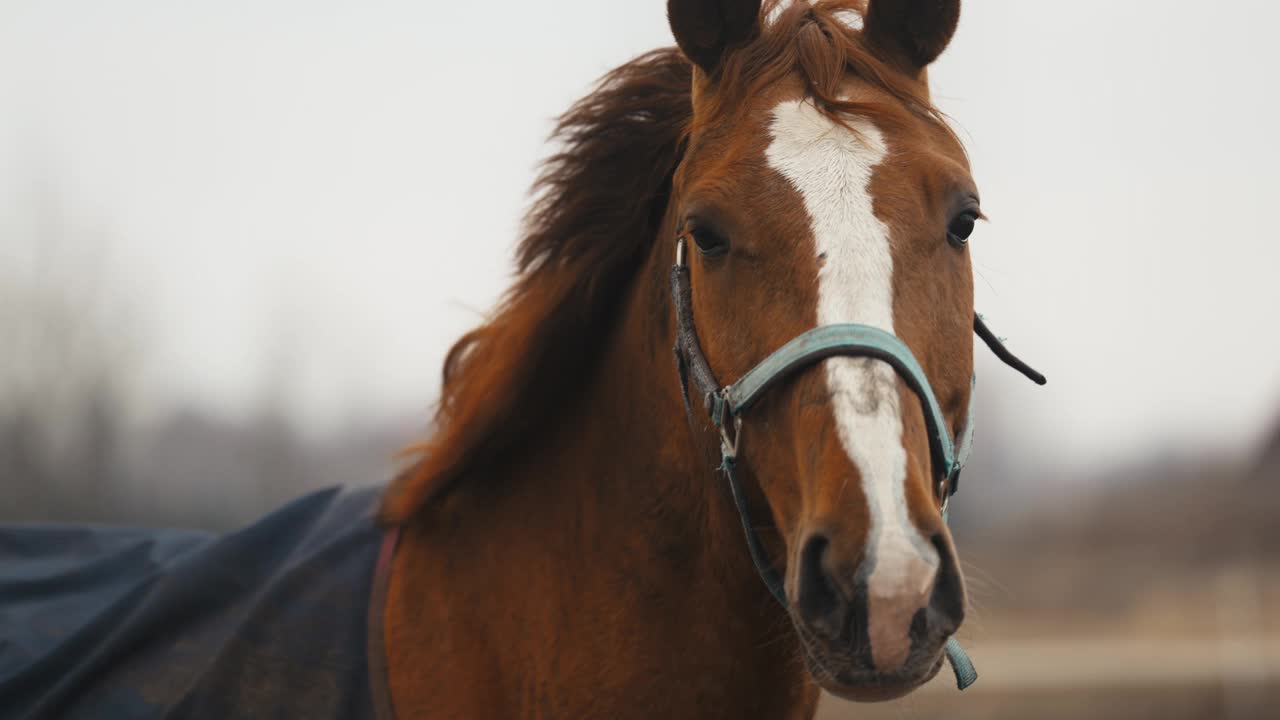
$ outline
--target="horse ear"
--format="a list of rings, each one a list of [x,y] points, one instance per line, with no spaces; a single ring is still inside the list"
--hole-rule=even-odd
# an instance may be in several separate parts
[[[912,73],[917,73],[935,60],[947,47],[957,27],[960,13],[960,0],[870,0],[864,23],[864,36],[875,46]]]
[[[682,52],[695,64],[708,74],[715,74],[726,50],[745,43],[755,36],[759,29],[761,0],[668,0],[667,7],[669,23],[676,41]]]

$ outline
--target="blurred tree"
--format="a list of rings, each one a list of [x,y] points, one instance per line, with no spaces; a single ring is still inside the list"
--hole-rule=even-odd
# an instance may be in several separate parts
[[[110,254],[116,240],[108,233],[79,220],[53,182],[34,181],[17,204],[21,212],[14,217],[0,216],[0,521],[115,522],[225,528],[241,523],[307,490],[326,485],[383,483],[393,471],[395,451],[408,441],[409,421],[368,422],[313,439],[298,429],[298,375],[301,366],[295,316],[281,312],[262,363],[258,400],[250,412],[233,418],[168,397],[166,408],[147,407],[145,423],[140,412],[146,342],[135,298],[146,296],[139,277],[124,273]]]
[[[112,496],[112,490],[127,474],[123,441],[126,406],[135,379],[137,339],[124,294],[108,284],[107,234],[76,221],[49,182],[37,181],[30,184],[22,205],[28,216],[0,224],[0,379],[0,488],[5,498],[0,514],[30,519],[100,511]]]
[[[1272,431],[1263,447],[1253,473],[1254,479],[1260,483],[1273,483],[1280,482],[1280,419],[1274,425]]]

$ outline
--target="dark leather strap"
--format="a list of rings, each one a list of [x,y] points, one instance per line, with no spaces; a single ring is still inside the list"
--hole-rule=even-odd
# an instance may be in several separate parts
[[[1003,362],[1037,384],[1043,386],[1048,382],[1045,376],[1032,368],[1009,351],[998,337],[987,327],[981,314],[975,314],[974,321],[974,331],[987,345],[990,350]]]
[[[670,272],[670,282],[676,320],[676,339],[675,352],[680,363],[681,384],[687,409],[690,405],[688,385],[691,381],[707,412],[712,412],[715,399],[721,387],[715,378],[702,351],[694,322],[692,307],[691,285],[688,266],[678,263]]]
[[[722,460],[721,470],[725,473],[733,500],[742,524],[750,555],[758,574],[772,595],[784,608],[788,607],[783,579],[767,555],[754,526],[746,497],[736,475],[736,457],[725,456]]]

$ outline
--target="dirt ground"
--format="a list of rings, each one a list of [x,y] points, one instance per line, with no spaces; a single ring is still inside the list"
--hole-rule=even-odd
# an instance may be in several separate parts
[[[948,670],[912,695],[890,703],[871,705],[846,703],[827,696],[820,709],[818,720],[1003,720],[1111,719],[1206,720],[1274,720],[1280,717],[1280,635],[1242,635],[1152,640],[1135,637],[1089,637],[982,644],[974,642],[970,648],[981,675],[977,685],[962,693],[955,689]]]
[[[919,693],[893,703],[872,705],[849,704],[825,697],[818,715],[819,720],[1038,720],[1272,720],[1280,716],[1280,682],[1261,685],[1242,685],[1202,684],[1182,686],[1143,686],[1016,691],[1012,690],[985,691],[975,688],[962,694],[929,692]]]

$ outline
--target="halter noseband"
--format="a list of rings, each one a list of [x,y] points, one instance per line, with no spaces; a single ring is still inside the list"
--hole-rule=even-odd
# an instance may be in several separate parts
[[[954,439],[927,377],[913,353],[900,338],[877,327],[859,324],[837,324],[821,326],[801,334],[765,358],[735,382],[724,387],[718,383],[702,351],[693,317],[690,273],[685,261],[686,236],[677,237],[676,260],[669,276],[676,320],[675,354],[686,411],[690,411],[689,386],[692,382],[720,436],[723,470],[742,523],[750,555],[761,578],[778,602],[788,607],[782,579],[768,559],[751,520],[745,496],[735,474],[744,415],[769,389],[790,376],[830,357],[871,357],[889,364],[921,401],[927,426],[936,491],[941,500],[945,520],[949,498],[957,491],[959,476],[971,453],[974,405],[971,392],[965,423]],[[1045,377],[1014,356],[986,326],[980,315],[974,315],[974,330],[998,357],[1039,385],[1047,383]],[[945,648],[961,691],[971,685],[978,677],[971,661],[955,639],[950,637]]]

